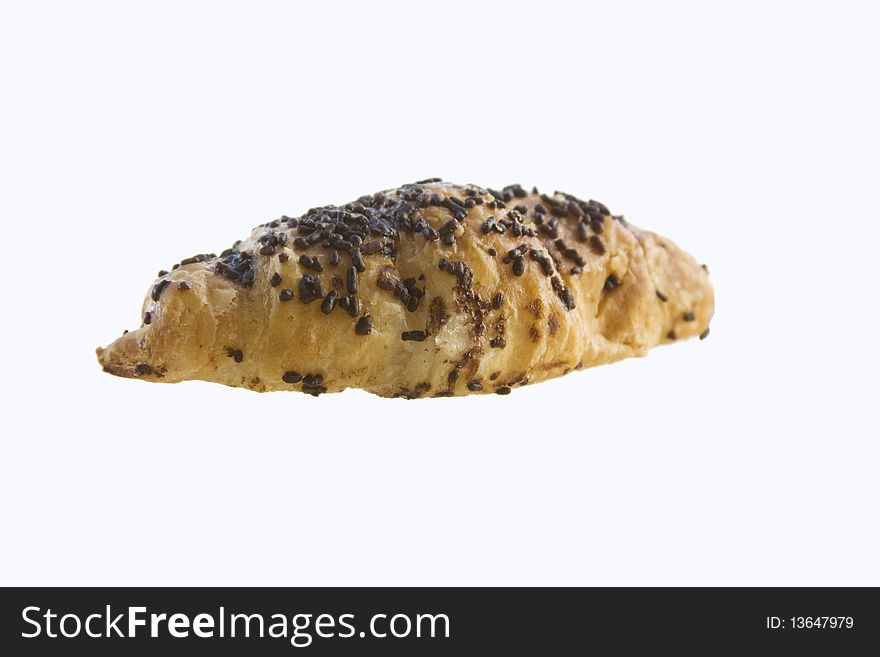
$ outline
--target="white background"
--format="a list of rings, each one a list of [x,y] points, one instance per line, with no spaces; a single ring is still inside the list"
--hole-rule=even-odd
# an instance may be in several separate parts
[[[2,268],[2,454],[0,458],[0,583],[117,585],[574,584],[880,585],[878,510],[878,163],[878,18],[867,3],[542,3],[533,3],[93,3],[5,3],[0,11]],[[386,400],[357,391],[315,398],[290,393],[260,394],[203,383],[152,385],[102,374],[93,351],[139,323],[140,300],[158,270],[196,252],[221,250],[262,221],[431,176],[495,187],[513,182],[597,198],[635,223],[669,236],[710,266],[718,297],[711,338],[657,349],[646,358],[577,373],[503,396],[416,401]]]

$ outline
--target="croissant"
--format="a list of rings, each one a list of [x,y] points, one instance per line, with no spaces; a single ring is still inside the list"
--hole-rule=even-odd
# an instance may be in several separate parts
[[[714,294],[706,269],[666,238],[637,228],[598,202],[559,192],[550,195],[511,184],[500,191],[430,179],[366,196],[341,206],[314,207],[299,217],[284,216],[256,227],[249,237],[219,254],[199,254],[161,272],[145,296],[142,326],[96,352],[104,371],[119,376],[169,383],[199,379],[259,391],[296,390],[316,395],[357,387],[385,397],[437,397],[479,393],[509,394],[511,389],[585,368],[645,354],[652,346],[694,336],[706,337],[714,308]]]

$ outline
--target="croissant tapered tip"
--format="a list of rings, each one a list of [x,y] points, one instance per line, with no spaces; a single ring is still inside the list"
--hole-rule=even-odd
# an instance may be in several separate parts
[[[96,355],[103,371],[119,377],[155,380],[162,377],[162,372],[155,368],[147,362],[147,356],[139,338],[140,330],[125,333],[116,340],[106,347],[96,347]]]

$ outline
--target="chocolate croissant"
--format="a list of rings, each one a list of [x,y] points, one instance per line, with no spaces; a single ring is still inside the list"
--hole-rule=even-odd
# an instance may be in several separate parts
[[[484,393],[508,394],[512,389],[584,368],[642,355],[653,346],[698,335],[706,337],[715,299],[706,269],[669,240],[633,226],[597,201],[585,201],[566,193],[543,194],[514,184],[499,191],[431,179],[362,197],[346,205],[315,207],[298,217],[282,217],[256,227],[248,238],[217,255],[203,254],[188,258],[160,274],[147,293],[142,309],[143,325],[96,352],[106,373],[168,383],[194,379],[263,391],[296,390],[316,395],[356,386],[381,396],[415,398]]]

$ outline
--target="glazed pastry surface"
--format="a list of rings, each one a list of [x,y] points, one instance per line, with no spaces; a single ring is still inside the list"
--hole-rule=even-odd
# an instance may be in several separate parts
[[[317,395],[357,387],[382,396],[415,398],[485,393],[507,394],[516,387],[645,353],[654,345],[706,334],[714,308],[713,289],[706,269],[668,239],[635,227],[597,201],[584,201],[565,193],[543,194],[513,184],[498,191],[432,179],[363,197],[346,205],[315,207],[299,217],[282,217],[254,229],[249,237],[218,255],[204,254],[184,260],[151,284],[143,305],[143,325],[96,352],[105,371],[115,375],[168,383],[197,379],[262,391],[293,390]]]

